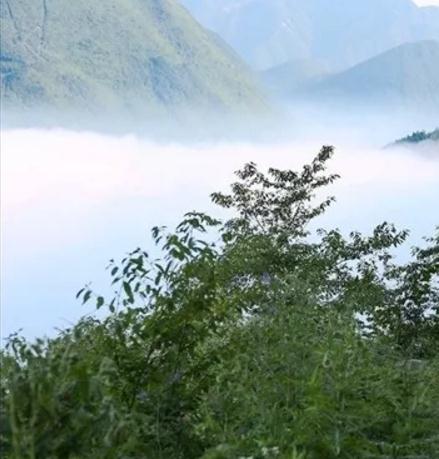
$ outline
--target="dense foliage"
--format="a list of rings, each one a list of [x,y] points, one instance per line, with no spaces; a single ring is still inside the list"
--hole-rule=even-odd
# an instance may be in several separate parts
[[[112,261],[109,270],[116,293],[107,299],[86,288],[77,293],[83,302],[95,301],[98,308],[108,307],[106,319],[86,318],[55,338],[28,343],[18,336],[11,337],[2,356],[1,393],[1,446],[5,459],[66,458],[202,458],[206,459],[265,458],[305,459],[336,458],[437,458],[439,453],[439,249],[439,233],[427,241],[424,248],[414,249],[412,260],[399,266],[390,252],[405,241],[407,234],[384,222],[368,237],[355,232],[345,238],[338,229],[310,235],[307,224],[326,210],[334,198],[316,201],[316,195],[339,177],[325,173],[333,149],[325,146],[313,161],[299,172],[271,169],[265,175],[252,163],[238,172],[230,194],[216,193],[211,197],[216,204],[231,210],[232,218],[225,223],[200,213],[189,213],[173,233],[154,227],[152,234],[163,255],[157,260],[138,248],[118,264]]]

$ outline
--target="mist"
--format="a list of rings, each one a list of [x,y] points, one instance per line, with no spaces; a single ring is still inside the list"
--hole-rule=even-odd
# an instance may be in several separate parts
[[[110,258],[120,259],[126,252],[139,246],[150,248],[149,229],[156,225],[174,226],[186,211],[197,210],[222,215],[209,201],[210,192],[226,189],[233,180],[233,172],[250,160],[264,168],[271,166],[296,169],[313,158],[323,144],[334,144],[337,153],[331,163],[331,171],[341,174],[342,179],[326,192],[337,196],[337,202],[314,226],[339,227],[344,231],[359,230],[367,232],[383,221],[392,221],[399,227],[412,230],[409,244],[420,243],[422,236],[430,236],[438,222],[437,203],[439,199],[439,154],[433,146],[418,150],[404,149],[381,149],[382,145],[408,126],[389,123],[380,129],[364,125],[360,128],[343,130],[336,119],[318,130],[309,116],[301,126],[284,133],[261,141],[244,137],[224,140],[193,137],[192,141],[172,140],[167,142],[145,134],[114,134],[53,128],[4,129],[1,136],[2,158],[2,274],[3,338],[20,328],[26,337],[52,335],[56,328],[64,328],[92,310],[81,306],[75,299],[75,293],[89,281],[97,291],[106,291],[108,277],[105,268]]]

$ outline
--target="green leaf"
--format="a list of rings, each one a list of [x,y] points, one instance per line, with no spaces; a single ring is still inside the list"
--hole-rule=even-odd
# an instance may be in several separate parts
[[[99,309],[103,306],[105,301],[103,297],[101,296],[100,295],[97,299],[96,304],[97,309]]]
[[[90,290],[87,290],[84,295],[83,298],[82,304],[84,305],[85,304],[90,300],[92,293]]]
[[[129,303],[134,303],[134,299],[133,292],[131,286],[128,282],[123,282],[123,288],[126,295]]]

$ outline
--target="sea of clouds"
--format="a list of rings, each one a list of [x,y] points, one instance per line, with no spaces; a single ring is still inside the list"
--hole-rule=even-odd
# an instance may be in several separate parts
[[[174,225],[186,211],[197,210],[218,213],[208,198],[211,192],[225,189],[234,180],[233,171],[252,160],[263,168],[271,166],[296,169],[312,159],[322,145],[321,140],[286,140],[258,143],[247,141],[202,141],[189,143],[152,141],[140,135],[114,135],[56,129],[7,129],[1,134],[2,250],[2,337],[21,328],[27,337],[53,333],[54,327],[65,327],[90,310],[75,302],[75,292],[87,282],[93,281],[97,290],[107,284],[106,263],[111,258],[121,258],[127,250],[149,244],[148,230],[155,225]],[[327,192],[337,197],[337,203],[315,225],[368,232],[377,224],[385,220],[412,230],[411,243],[418,243],[423,235],[431,235],[439,220],[439,152],[435,147],[414,151],[407,149],[384,149],[356,142],[350,135],[336,139],[336,153],[330,167],[331,171],[339,173],[343,178]]]

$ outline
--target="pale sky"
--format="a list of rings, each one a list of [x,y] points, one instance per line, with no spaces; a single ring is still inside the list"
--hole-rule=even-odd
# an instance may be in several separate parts
[[[416,3],[421,6],[432,5],[434,5],[439,6],[439,0],[414,0],[415,2]]]

